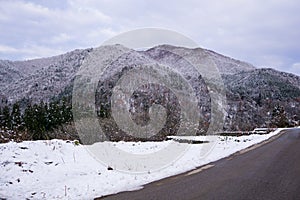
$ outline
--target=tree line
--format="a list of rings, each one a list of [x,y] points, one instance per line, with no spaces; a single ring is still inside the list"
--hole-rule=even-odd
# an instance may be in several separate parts
[[[49,103],[46,103],[42,101],[39,103],[33,103],[35,104],[28,103],[24,106],[20,107],[20,102],[17,102],[12,105],[5,105],[0,108],[0,129],[5,131],[12,130],[18,132],[26,131],[30,134],[30,138],[34,140],[49,139],[47,132],[52,131],[59,126],[72,121],[73,120],[71,103],[66,98],[62,98],[64,99],[54,101]]]
[[[35,103],[33,104],[28,101],[23,101],[17,102],[13,104],[5,104],[2,106],[0,106],[0,131],[9,133],[11,131],[18,133],[26,133],[26,139],[39,140],[51,139],[57,137],[55,135],[50,138],[49,133],[65,134],[58,131],[58,129],[64,127],[64,125],[69,123],[72,128],[72,122],[73,120],[71,98],[64,98],[47,103],[42,101],[39,103]],[[284,107],[280,105],[276,105],[274,106],[270,106],[271,110],[270,122],[269,127],[286,127],[291,125],[291,120],[297,122],[299,125],[299,120],[296,115],[295,119],[289,119],[286,112]],[[98,117],[103,118],[108,117],[108,112],[104,109],[98,109]],[[81,117],[85,117],[83,112]],[[99,108],[103,108],[102,104]],[[68,134],[66,138],[70,137]],[[62,129],[63,131],[66,129]]]

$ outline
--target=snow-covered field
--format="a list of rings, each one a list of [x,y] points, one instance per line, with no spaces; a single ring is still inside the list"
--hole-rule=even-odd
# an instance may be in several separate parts
[[[86,150],[85,146],[81,145],[77,145],[73,142],[69,142],[60,140],[40,141],[28,141],[20,143],[16,143],[12,142],[4,144],[0,144],[0,198],[13,199],[91,199],[96,197],[119,192],[140,189],[144,184],[170,176],[191,170],[195,168],[228,156],[236,152],[267,139],[279,133],[280,129],[265,135],[254,135],[238,137],[212,136],[204,138],[199,136],[195,139],[215,140],[216,144],[212,150],[204,157],[199,156],[202,147],[210,143],[196,144],[184,144],[190,147],[183,156],[168,166],[156,171],[144,173],[125,173],[115,169],[109,170],[107,165],[104,165],[97,161]],[[113,145],[125,151],[138,154],[140,153],[157,151],[169,144],[178,142],[171,140],[162,142],[115,142]]]

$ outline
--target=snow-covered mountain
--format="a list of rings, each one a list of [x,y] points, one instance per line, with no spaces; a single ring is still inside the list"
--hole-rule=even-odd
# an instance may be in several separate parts
[[[70,84],[83,61],[89,52],[93,51],[93,49],[85,49],[83,50],[76,50],[62,55],[46,58],[23,61],[16,61],[0,60],[0,95],[5,97],[10,101],[16,101],[24,98],[28,98],[34,101],[38,101],[42,100],[46,101],[63,91]],[[199,48],[195,49],[190,49],[165,45],[161,45],[142,52],[140,50],[139,52],[132,50],[130,55],[127,56],[129,57],[135,54],[136,58],[133,58],[131,63],[139,63],[141,58],[148,60],[150,59],[154,62],[167,63],[170,65],[176,65],[176,59],[173,54],[168,54],[162,53],[172,50],[172,52],[180,51],[180,52],[184,51],[194,57],[200,60],[204,55],[208,55],[214,60],[221,74],[232,74],[238,72],[256,69],[252,65],[227,57],[221,55],[211,51]],[[115,45],[110,48],[109,54],[118,49],[120,45]]]
[[[109,85],[115,85],[119,78],[128,70],[133,67],[145,64],[156,66],[157,65],[165,65],[177,71],[192,85],[193,89],[196,93],[202,114],[209,122],[210,100],[206,85],[200,75],[189,62],[177,55],[183,55],[187,58],[195,63],[202,62],[205,58],[209,57],[216,66],[224,82],[226,91],[228,105],[226,112],[227,118],[224,128],[237,130],[242,129],[250,129],[256,126],[267,126],[270,121],[270,116],[275,106],[283,106],[290,121],[295,121],[299,124],[300,102],[300,77],[292,74],[277,71],[273,69],[259,69],[248,63],[227,57],[212,51],[200,48],[191,49],[166,45],[160,45],[144,51],[138,51],[124,47],[120,45],[114,45],[112,46],[104,46],[94,49],[76,50],[62,55],[46,58],[24,61],[8,61],[4,60],[0,61],[0,97],[3,101],[7,100],[10,102],[18,101],[24,98],[29,99],[34,102],[47,101],[58,95],[71,95],[74,78],[80,67],[86,58],[92,53],[96,51],[102,52],[105,56],[101,62],[110,64],[103,76],[100,85],[106,81],[106,84],[102,85],[106,101],[111,93],[111,88],[105,87]],[[127,52],[115,60],[110,59],[121,51]]]
[[[193,59],[194,62],[200,62],[201,59],[208,57],[215,63],[218,69],[221,74],[234,74],[239,72],[246,71],[254,70],[255,68],[254,66],[248,63],[237,60],[217,53],[213,51],[200,48],[190,49],[189,48],[177,47],[169,45],[161,45],[152,48],[146,51],[145,50],[145,54],[160,62],[174,65],[178,65],[178,58],[176,58],[176,54],[181,55],[185,55],[186,58]]]
[[[83,50],[77,50],[61,55],[48,58],[44,58],[25,61],[14,61],[0,60],[0,94],[10,102],[21,100],[22,98],[26,98],[30,99],[34,102],[38,102],[41,100],[47,101],[61,92],[70,84],[85,57],[93,49],[87,49]]]
[[[262,127],[271,126],[272,122],[272,116],[278,107],[282,107],[284,111],[283,115],[286,116],[288,121],[295,125],[299,125],[300,121],[300,77],[296,75],[277,71],[273,69],[268,68],[264,69],[257,69],[223,76],[223,79],[226,86],[227,94],[228,108],[229,106],[227,118],[225,125],[225,129],[233,130],[241,130],[250,129],[253,127]]]

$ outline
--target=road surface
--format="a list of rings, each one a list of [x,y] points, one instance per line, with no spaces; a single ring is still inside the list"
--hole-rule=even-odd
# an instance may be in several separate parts
[[[199,200],[203,199],[246,200],[280,200],[285,199],[292,200],[296,200],[300,199],[300,129],[290,129],[282,132],[279,137],[269,141],[263,145],[249,151],[244,151],[236,154],[224,159],[220,160],[188,173],[183,174],[165,179],[145,185],[144,189],[131,192],[124,192],[114,195],[103,197],[98,199],[113,200]]]

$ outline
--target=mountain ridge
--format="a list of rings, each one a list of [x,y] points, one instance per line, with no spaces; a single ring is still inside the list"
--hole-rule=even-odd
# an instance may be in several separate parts
[[[262,68],[256,68],[251,64],[222,55],[213,51],[200,48],[191,49],[187,48],[168,45],[160,45],[142,51],[138,51],[119,45],[113,45],[72,51],[61,55],[45,58],[23,61],[8,61],[0,60],[0,97],[3,102],[11,103],[25,99],[29,99],[32,103],[37,103],[41,101],[49,102],[52,98],[72,95],[72,86],[76,75],[84,62],[93,51],[102,51],[103,55],[108,56],[102,61],[109,64],[102,81],[106,82],[112,85],[116,84],[117,80],[128,70],[138,65],[142,65],[146,63],[153,65],[165,65],[181,74],[193,88],[201,105],[200,109],[203,116],[206,116],[204,125],[210,122],[210,101],[206,87],[198,71],[186,60],[178,55],[183,55],[194,62],[201,62],[202,59],[209,57],[215,64],[224,82],[228,104],[225,112],[226,118],[224,130],[242,130],[249,129],[260,126],[270,126],[272,111],[277,105],[283,107],[290,122],[295,124],[299,124],[300,102],[300,77],[291,73],[281,72],[274,69]],[[115,60],[110,60],[113,55],[124,49],[126,53]],[[103,86],[103,91],[108,90],[110,95],[111,89]],[[105,97],[108,101],[111,97]]]
[[[51,83],[54,81],[48,80],[51,75],[53,79],[57,79],[56,75],[60,76],[61,69],[65,69],[71,71],[61,75],[67,77],[71,80],[70,76],[74,77],[74,76],[82,62],[89,52],[93,51],[93,48],[86,49],[78,49],[59,55],[45,58],[31,59],[33,60],[18,61],[0,60],[0,76],[1,80],[0,87],[1,94],[7,97],[10,102],[17,101],[23,98],[35,99],[34,95],[37,93],[34,91],[40,91],[47,90],[47,84],[41,82],[43,80],[47,80]],[[61,90],[56,87],[51,87],[51,84],[49,87],[54,89],[49,93],[43,92],[46,96],[40,98],[43,100],[48,101],[51,97],[50,93],[54,96],[63,90]],[[164,47],[182,49],[186,49],[188,48],[176,47],[169,45],[165,45],[161,46],[157,46],[150,49]],[[230,60],[237,63],[242,62],[222,55],[222,59]],[[209,52],[213,52],[203,49],[200,50],[205,53]],[[62,86],[63,89],[67,86],[62,83],[58,83]],[[143,55],[150,50],[143,51]],[[198,51],[201,49],[198,48],[193,51]],[[26,82],[26,84],[22,84],[19,82]],[[214,52],[212,54],[221,55]],[[40,76],[42,80],[37,80]],[[42,83],[37,83],[37,86],[35,86],[37,81]],[[39,87],[40,84],[44,87]],[[192,51],[194,49],[188,49]],[[52,73],[56,71],[58,73]],[[76,70],[73,69],[74,66]],[[233,65],[236,63],[232,63]],[[35,100],[39,100],[38,98]]]

